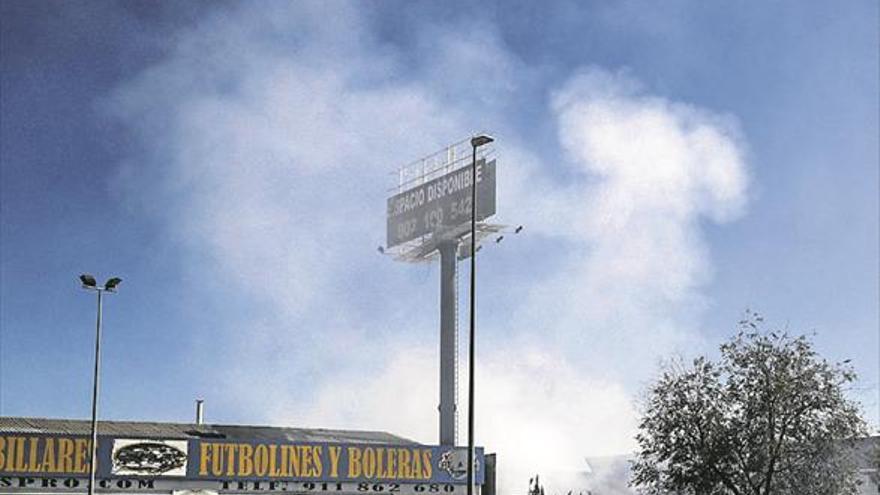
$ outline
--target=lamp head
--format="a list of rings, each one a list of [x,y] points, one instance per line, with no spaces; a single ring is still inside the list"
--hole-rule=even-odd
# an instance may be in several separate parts
[[[112,292],[116,290],[117,286],[121,283],[122,279],[117,277],[113,277],[106,281],[105,286],[104,285],[105,290],[110,291]]]
[[[92,275],[88,274],[81,274],[79,277],[84,288],[96,288],[96,280]]]
[[[490,143],[494,142],[494,138],[487,135],[477,135],[471,139],[471,143],[472,147],[476,148]]]

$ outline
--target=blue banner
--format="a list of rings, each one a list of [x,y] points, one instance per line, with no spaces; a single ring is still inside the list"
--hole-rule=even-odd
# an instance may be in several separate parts
[[[241,481],[262,481],[349,482],[378,482],[459,484],[466,483],[467,448],[403,444],[303,443],[284,440],[247,441],[220,439],[145,439],[103,437],[98,439],[97,474],[102,478],[123,477],[186,480]],[[65,435],[22,435],[0,433],[0,476],[43,476],[88,477],[90,440],[87,436]],[[475,458],[475,481],[483,483],[483,448],[477,448]]]

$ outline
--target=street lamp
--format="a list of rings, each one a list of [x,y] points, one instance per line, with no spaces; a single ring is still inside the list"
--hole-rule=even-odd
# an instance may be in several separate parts
[[[94,495],[95,486],[96,464],[97,432],[97,408],[99,384],[100,349],[102,314],[102,296],[104,292],[114,293],[122,278],[115,277],[108,279],[102,288],[98,286],[94,277],[89,274],[82,274],[79,278],[82,284],[82,289],[91,290],[97,292],[97,316],[95,350],[95,361],[93,382],[92,405],[91,428],[90,461],[90,479],[88,491],[88,495]]]
[[[476,217],[477,201],[476,192],[477,188],[476,183],[477,176],[476,169],[476,158],[477,148],[493,142],[493,138],[486,135],[477,135],[471,139],[472,153],[471,198],[471,217],[470,288],[470,314],[469,337],[469,373],[468,396],[468,441],[467,464],[467,495],[473,495],[474,487],[474,394],[475,356],[475,300],[476,264],[475,260],[476,248]]]

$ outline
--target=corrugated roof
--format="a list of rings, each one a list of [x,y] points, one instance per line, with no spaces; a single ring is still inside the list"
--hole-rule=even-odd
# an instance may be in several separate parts
[[[167,439],[209,438],[244,441],[283,440],[294,442],[315,442],[381,444],[417,445],[417,442],[385,432],[297,428],[265,426],[173,423],[114,421],[98,421],[98,434],[121,437]],[[0,417],[0,432],[13,433],[88,435],[91,431],[90,421],[86,420],[10,417]]]

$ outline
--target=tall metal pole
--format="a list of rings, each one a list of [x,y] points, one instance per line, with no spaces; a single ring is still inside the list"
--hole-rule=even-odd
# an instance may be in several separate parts
[[[470,314],[469,337],[469,376],[468,399],[468,444],[467,467],[467,495],[473,495],[474,489],[474,409],[475,356],[475,313],[476,255],[477,181],[477,165],[476,156],[478,147],[493,142],[494,139],[486,135],[479,135],[471,138],[472,151],[471,196],[471,226],[470,233],[471,237],[470,254]]]
[[[476,210],[477,206],[476,195],[476,156],[477,144],[472,141],[471,202],[471,219],[470,270],[470,308],[469,331],[469,355],[468,360],[469,366],[468,401],[468,440],[467,463],[467,495],[473,495],[474,489],[474,408],[475,344],[475,301],[476,263],[475,259],[476,249]]]
[[[101,334],[102,312],[102,301],[103,289],[96,289],[97,293],[97,318],[95,348],[95,361],[93,382],[92,405],[91,428],[90,463],[90,477],[88,495],[94,495],[95,491],[97,436],[97,410],[99,386],[100,350]]]

